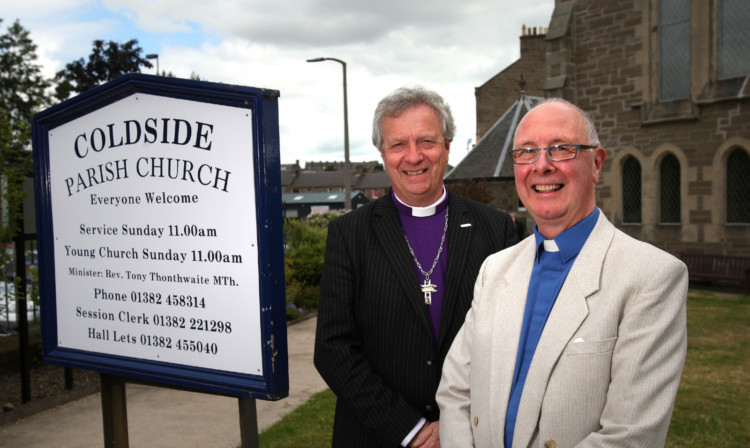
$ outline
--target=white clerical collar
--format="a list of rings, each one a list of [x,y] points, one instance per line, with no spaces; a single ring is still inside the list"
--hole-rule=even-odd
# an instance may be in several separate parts
[[[547,252],[559,252],[559,248],[554,240],[543,240],[544,250]]]
[[[410,209],[412,216],[417,217],[427,217],[431,216],[435,214],[437,210],[437,206],[441,204],[445,200],[447,193],[444,185],[443,188],[443,193],[441,197],[431,205],[423,207],[418,207],[409,205],[403,202],[394,192],[393,195],[399,202]]]

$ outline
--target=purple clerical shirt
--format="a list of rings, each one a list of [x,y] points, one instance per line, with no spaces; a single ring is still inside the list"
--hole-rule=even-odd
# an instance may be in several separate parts
[[[446,190],[442,200],[434,206],[434,214],[427,216],[413,216],[412,207],[404,204],[397,199],[393,193],[393,202],[398,210],[403,229],[408,240],[424,271],[429,272],[437,255],[445,226],[445,217],[448,204],[448,194]],[[430,276],[430,280],[437,287],[437,292],[432,293],[431,305],[425,305],[429,314],[433,337],[437,348],[439,338],[440,320],[445,289],[445,274],[447,270],[448,241],[447,234],[441,254],[437,264]],[[424,281],[425,277],[417,266],[416,262],[412,261],[419,283],[412,286],[418,291],[421,299],[423,296],[421,286]]]

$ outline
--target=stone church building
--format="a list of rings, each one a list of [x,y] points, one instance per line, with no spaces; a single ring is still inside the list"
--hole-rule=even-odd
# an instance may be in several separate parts
[[[520,38],[521,58],[476,89],[477,145],[446,177],[446,182],[484,181],[493,197],[493,206],[515,213],[531,229],[533,223],[516,196],[509,156],[515,126],[532,105],[547,97],[562,97],[576,104],[592,116],[607,156],[597,189],[597,203],[609,219],[624,232],[676,254],[684,252],[730,255],[750,255],[750,25],[750,2],[744,0],[555,0],[554,12],[548,27],[524,28]]]

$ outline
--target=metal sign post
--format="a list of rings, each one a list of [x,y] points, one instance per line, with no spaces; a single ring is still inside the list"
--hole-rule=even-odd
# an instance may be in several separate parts
[[[257,419],[256,402],[254,398],[246,397],[238,397],[240,423],[241,445],[242,448],[258,448],[258,430]]]

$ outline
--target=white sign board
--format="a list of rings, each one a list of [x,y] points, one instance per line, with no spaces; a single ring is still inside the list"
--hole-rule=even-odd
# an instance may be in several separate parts
[[[271,375],[264,342],[260,276],[262,272],[258,223],[257,196],[254,109],[133,91],[94,111],[45,129],[49,148],[47,181],[51,230],[50,247],[40,244],[40,250],[52,258],[55,292],[55,351],[83,352],[153,363],[163,363],[236,376],[247,375],[265,377]]]
[[[246,141],[245,150],[237,150],[238,136],[252,137],[251,111],[231,107],[198,103],[137,93],[100,109],[93,117],[81,117],[49,132],[50,161],[56,285],[58,298],[57,317],[59,346],[250,374],[261,374],[256,236],[251,141]]]

